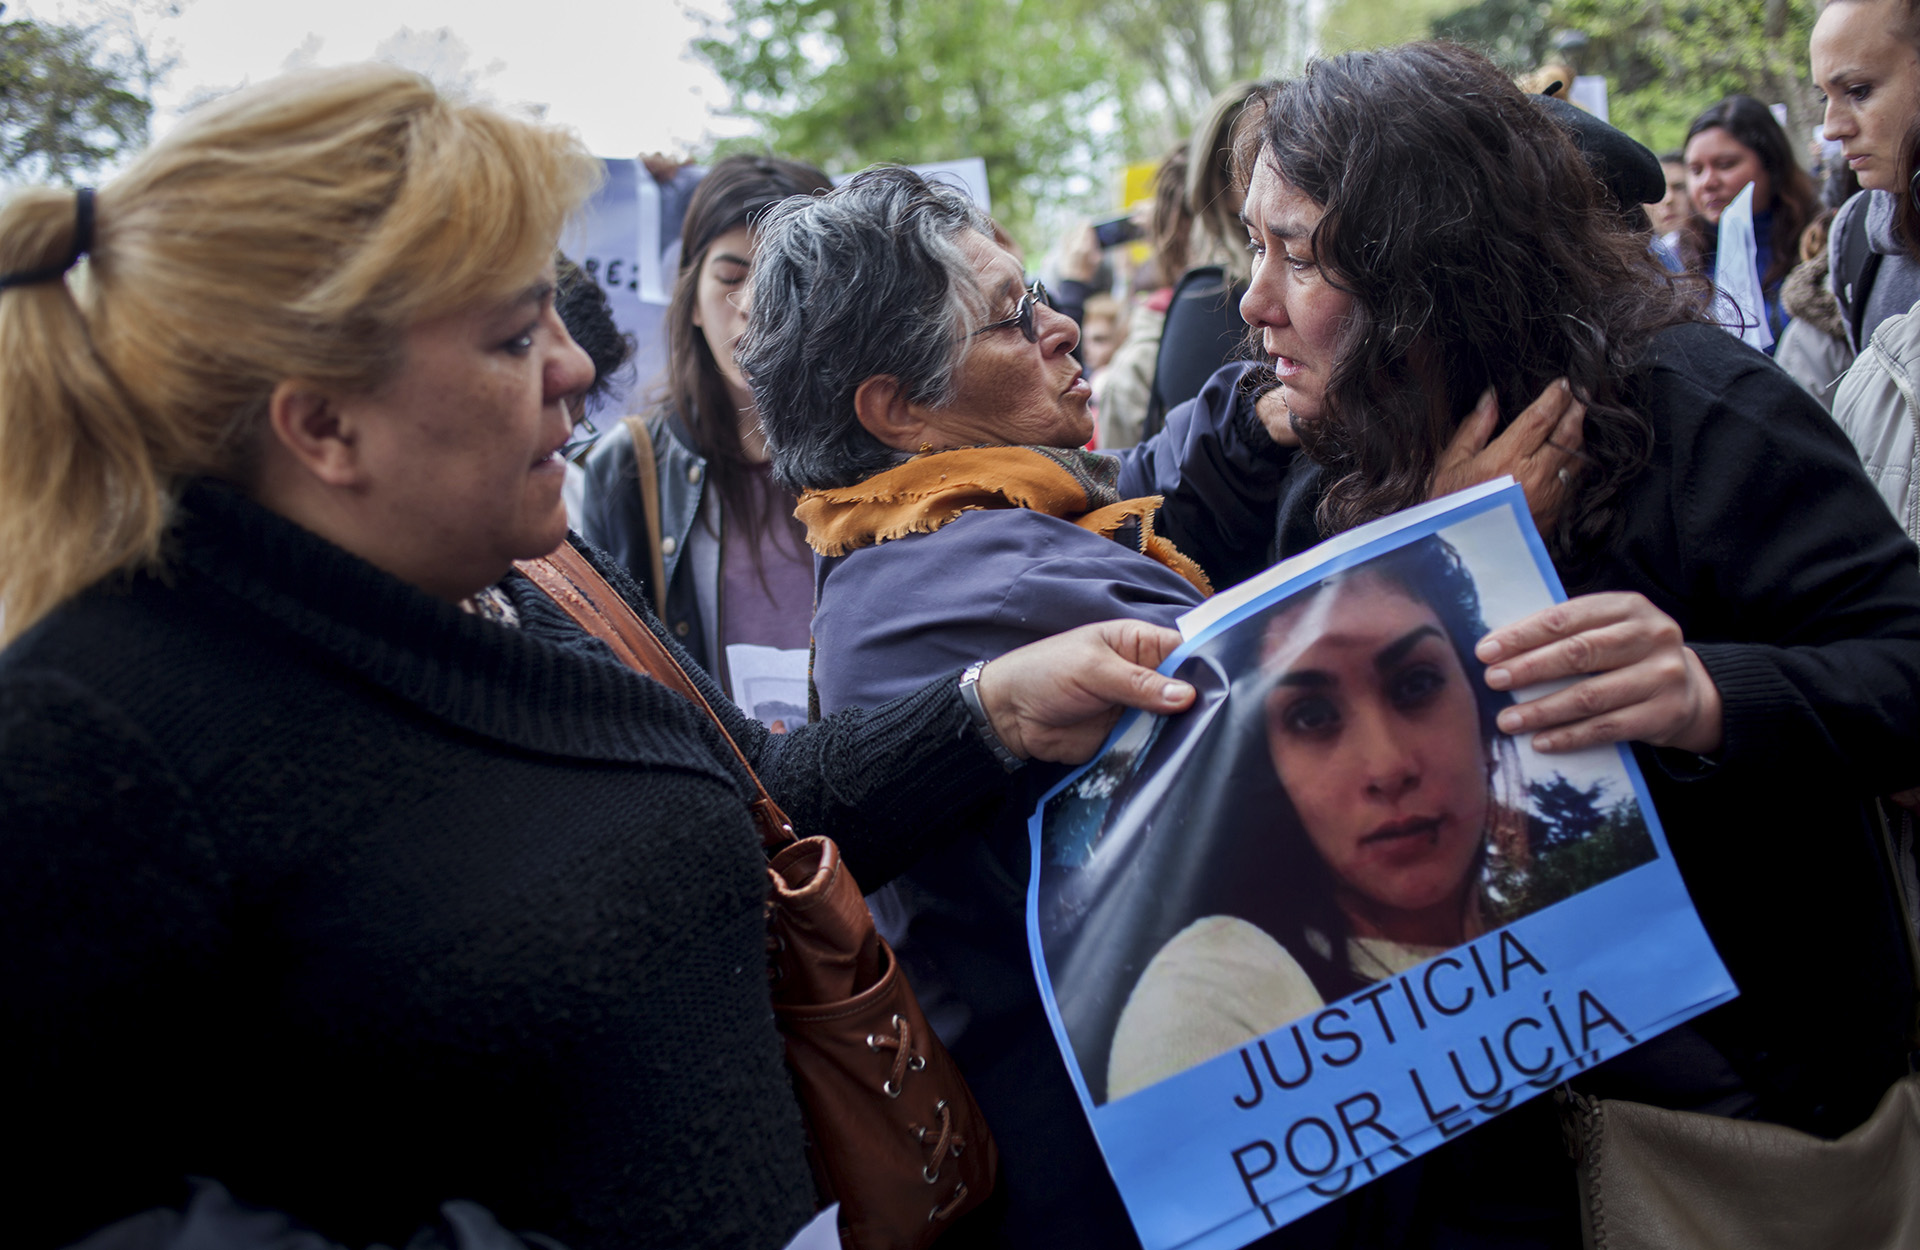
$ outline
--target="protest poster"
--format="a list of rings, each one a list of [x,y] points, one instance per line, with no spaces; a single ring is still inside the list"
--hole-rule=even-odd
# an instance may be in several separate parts
[[[1110,1171],[1146,1248],[1242,1246],[1587,1068],[1733,997],[1736,991],[1693,910],[1631,752],[1622,744],[1549,757],[1498,731],[1493,718],[1516,696],[1488,689],[1471,648],[1485,632],[1566,598],[1516,485],[1507,478],[1352,530],[1208,601],[1180,622],[1187,639],[1162,668],[1197,685],[1195,707],[1175,718],[1130,714],[1096,758],[1048,793],[1030,821],[1029,939],[1044,1004]]]
[[[671,198],[637,159],[604,159],[605,178],[598,190],[564,230],[560,248],[605,290],[616,326],[635,339],[635,357],[594,413],[623,414],[637,406],[629,400],[644,398],[665,366],[666,346],[663,325],[677,262],[681,211],[702,170],[691,166],[675,176]]]

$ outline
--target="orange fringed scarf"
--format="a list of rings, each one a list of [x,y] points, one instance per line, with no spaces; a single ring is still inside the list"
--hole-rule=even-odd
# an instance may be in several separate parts
[[[1164,500],[1160,495],[1121,500],[1115,487],[1118,465],[1112,458],[1074,449],[1015,446],[998,446],[925,453],[849,487],[805,492],[794,514],[807,528],[807,542],[819,554],[830,557],[912,534],[933,532],[971,510],[1019,507],[1044,512],[1111,539],[1128,522],[1137,522],[1140,552],[1173,570],[1207,596],[1213,591],[1201,566],[1152,529],[1152,517]]]

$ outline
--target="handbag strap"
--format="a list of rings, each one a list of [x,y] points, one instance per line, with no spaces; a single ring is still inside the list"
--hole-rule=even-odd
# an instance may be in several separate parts
[[[661,505],[655,446],[647,423],[639,416],[628,416],[622,419],[629,431],[636,455],[636,475],[641,496],[643,516],[648,531],[648,552],[652,584],[652,598],[656,613],[664,618],[666,614],[667,588],[665,578]]]
[[[677,692],[706,713],[734,753],[757,792],[750,809],[765,848],[777,849],[797,840],[790,820],[768,793],[749,762],[703,695],[670,653],[633,610],[570,543],[563,543],[555,552],[543,558],[516,562],[516,567],[589,634],[604,641],[624,664]]]

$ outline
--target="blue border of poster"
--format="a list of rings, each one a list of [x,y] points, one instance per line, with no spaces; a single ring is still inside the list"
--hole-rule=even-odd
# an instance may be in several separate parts
[[[1138,712],[1118,723],[1101,754],[1048,792],[1029,821],[1033,866],[1026,899],[1029,944],[1048,1017],[1110,1170],[1146,1249],[1240,1247],[1570,1077],[1735,996],[1736,991],[1695,913],[1632,755],[1624,745],[1613,748],[1652,838],[1658,856],[1340,1000],[1251,1042],[1111,1101],[1097,1102],[1081,1069],[1050,978],[1040,920],[1044,819],[1048,807],[1124,740],[1139,748]],[[1411,524],[1380,523],[1353,533],[1322,561],[1278,568],[1270,584],[1207,623],[1161,666],[1171,675],[1206,642],[1311,585],[1396,548],[1496,510],[1511,515],[1535,567],[1510,573],[1539,578],[1553,603],[1567,598],[1515,484],[1463,494],[1463,501]]]

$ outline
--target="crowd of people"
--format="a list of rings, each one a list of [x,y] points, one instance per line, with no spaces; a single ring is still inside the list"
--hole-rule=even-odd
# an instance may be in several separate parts
[[[1840,1137],[1865,1121],[1916,1050],[1911,811],[1920,807],[1920,112],[1920,2],[1828,0],[1809,49],[1831,145],[1819,187],[1764,104],[1736,95],[1705,111],[1666,157],[1454,44],[1419,43],[1316,60],[1290,80],[1236,84],[1161,165],[1141,224],[1153,267],[1107,294],[1085,238],[1059,300],[964,193],[889,165],[834,183],[804,162],[742,155],[715,163],[686,203],[662,384],[584,453],[585,493],[571,522],[562,492],[577,423],[632,353],[594,280],[556,251],[563,225],[591,195],[598,166],[566,132],[445,98],[418,76],[376,65],[289,75],[204,106],[100,190],[22,189],[0,211],[0,936],[9,953],[0,995],[18,1159],[15,1237],[29,1247],[783,1247],[814,1214],[817,1196],[766,985],[766,862],[754,824],[755,772],[800,831],[831,832],[999,1145],[995,1192],[943,1233],[943,1246],[1137,1245],[1044,1011],[1027,942],[1028,814],[1129,706],[1176,716],[1195,691],[1152,671],[1179,643],[1175,619],[1213,594],[1357,525],[1511,473],[1572,598],[1494,630],[1410,573],[1336,583],[1326,596],[1356,621],[1427,621],[1454,751],[1483,773],[1511,737],[1546,755],[1630,743],[1688,889],[1740,997],[1577,1077],[1577,1092]],[[1539,1248],[1581,1244],[1578,1189],[1552,1101],[1537,1098],[1270,1235],[1271,1246]],[[719,717],[623,665],[522,569],[570,541],[643,619]],[[1192,1000],[1174,950],[1127,1006],[1107,1080],[1114,1098],[1183,1064]],[[1364,777],[1276,724],[1271,766],[1312,830],[1421,776]],[[1750,187],[1752,255],[1774,357],[1715,322],[1722,218]],[[1282,939],[1304,967],[1276,1022],[1379,979],[1379,946]],[[767,650],[804,677],[811,707],[766,724],[728,699],[730,667]],[[1351,895],[1324,929],[1432,945],[1483,931],[1456,907],[1438,938]]]

